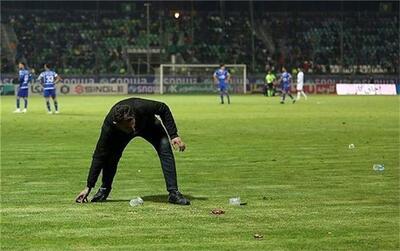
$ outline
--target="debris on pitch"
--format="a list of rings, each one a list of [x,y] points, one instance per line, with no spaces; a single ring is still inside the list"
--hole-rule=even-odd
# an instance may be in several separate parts
[[[384,164],[373,164],[373,170],[379,172],[381,172],[385,170]]]
[[[210,212],[215,215],[220,215],[225,214],[225,211],[221,209],[214,209]]]
[[[263,239],[263,235],[259,234],[255,233],[257,234],[254,234],[254,238],[257,239]]]

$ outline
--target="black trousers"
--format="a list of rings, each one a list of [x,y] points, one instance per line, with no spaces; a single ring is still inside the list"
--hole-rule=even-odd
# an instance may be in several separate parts
[[[160,160],[163,173],[165,179],[166,187],[168,191],[178,190],[176,170],[175,161],[168,135],[161,123],[158,119],[155,119],[154,123],[147,127],[142,131],[137,134],[127,134],[114,128],[103,125],[100,137],[93,155],[93,158],[88,179],[88,186],[93,188],[95,184],[101,169],[102,173],[102,187],[111,188],[113,180],[117,170],[117,165],[124,150],[128,143],[135,137],[140,136],[153,145],[154,148],[157,152]]]

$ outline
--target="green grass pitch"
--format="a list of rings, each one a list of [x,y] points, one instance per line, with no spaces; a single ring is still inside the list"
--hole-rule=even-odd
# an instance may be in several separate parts
[[[57,115],[46,115],[43,97],[29,98],[29,110],[27,114],[12,114],[15,107],[14,97],[1,97],[1,250],[301,250],[399,250],[399,97],[361,97],[311,96],[308,101],[280,105],[278,99],[259,96],[232,96],[232,105],[219,105],[218,96],[144,96],[166,102],[173,112],[181,137],[188,145],[186,153],[176,153],[178,176],[181,191],[192,199],[192,205],[188,207],[167,204],[164,182],[158,158],[150,145],[138,137],[129,144],[121,160],[109,202],[96,204],[76,204],[73,199],[84,188],[92,153],[98,138],[102,121],[112,104],[125,97],[120,96],[102,97],[59,97],[61,113]],[[144,205],[134,208],[129,206],[129,200],[137,196],[144,198]],[[238,196],[247,206],[230,206],[227,199]],[[373,163],[383,163],[386,169],[379,174],[372,169]],[[214,207],[226,210],[225,215],[215,216],[209,213]],[[261,241],[253,238],[256,233],[265,236]],[[355,144],[355,149],[349,149],[348,144]]]

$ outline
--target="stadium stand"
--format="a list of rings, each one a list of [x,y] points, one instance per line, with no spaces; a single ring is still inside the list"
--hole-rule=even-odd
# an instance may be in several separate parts
[[[26,60],[30,66],[37,68],[46,60],[51,60],[57,67],[59,72],[65,74],[122,74],[135,73],[136,67],[131,66],[137,62],[131,62],[125,52],[125,48],[146,48],[148,37],[150,47],[164,49],[158,63],[170,63],[170,55],[176,55],[178,63],[211,63],[228,62],[236,64],[248,64],[250,72],[258,73],[265,72],[266,67],[277,67],[282,64],[291,67],[303,65],[307,73],[334,73],[336,65],[355,66],[362,72],[363,67],[368,70],[372,66],[381,73],[397,73],[399,62],[398,15],[375,12],[344,13],[304,12],[299,13],[285,12],[271,12],[255,15],[252,23],[249,13],[225,12],[223,17],[218,13],[203,13],[197,12],[195,16],[185,15],[179,19],[153,14],[150,19],[150,35],[146,34],[146,18],[144,12],[122,14],[115,11],[97,11],[32,10],[28,13],[23,13],[10,9],[2,17],[2,34],[1,72],[6,73],[15,72],[15,60]],[[342,52],[340,33],[343,35]]]

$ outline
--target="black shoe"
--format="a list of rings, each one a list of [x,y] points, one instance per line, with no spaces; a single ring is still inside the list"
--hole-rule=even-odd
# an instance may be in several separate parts
[[[296,101],[294,98],[292,102],[294,104]]]
[[[111,190],[111,188],[108,188],[100,187],[98,191],[93,197],[91,201],[92,202],[102,202],[106,201],[107,198]]]
[[[186,199],[179,191],[172,191],[171,193],[170,191],[168,198],[168,202],[169,202],[173,204],[186,205],[190,205],[190,200]]]
[[[284,101],[281,101],[280,104],[284,104]]]

